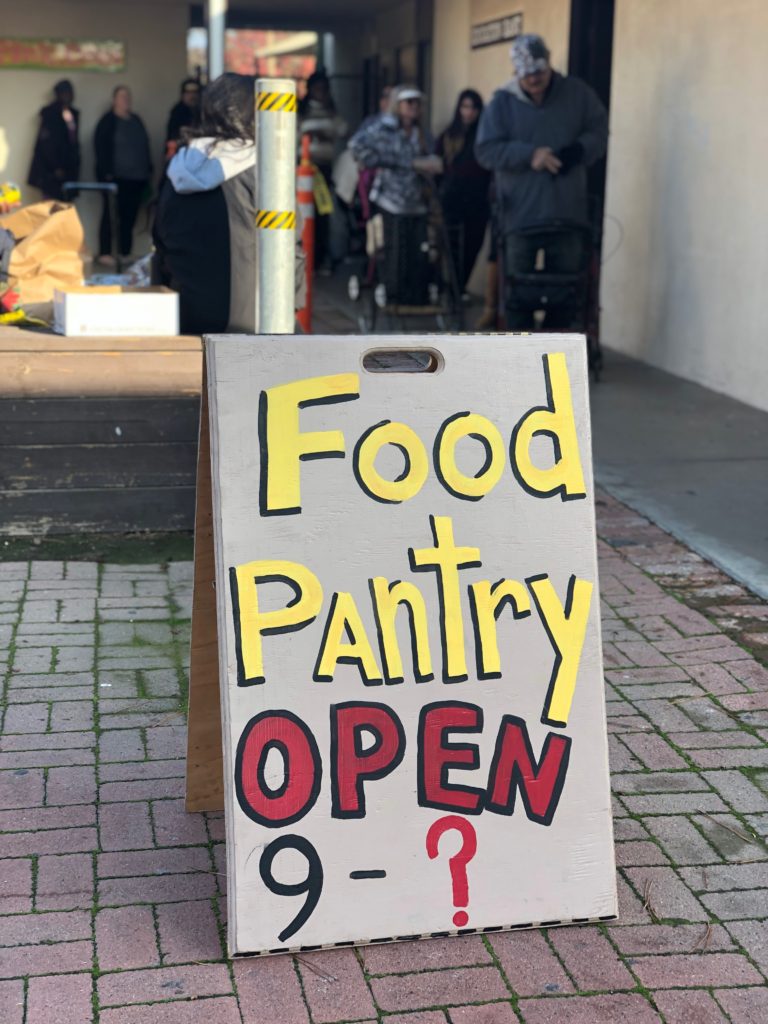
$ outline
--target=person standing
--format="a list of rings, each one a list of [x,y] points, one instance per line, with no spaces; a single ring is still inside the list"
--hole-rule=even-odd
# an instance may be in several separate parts
[[[451,123],[438,138],[435,151],[443,159],[444,171],[439,188],[443,213],[451,241],[451,247],[459,289],[463,294],[483,242],[489,216],[488,193],[492,174],[480,165],[475,157],[474,148],[479,118],[483,109],[483,101],[479,93],[472,89],[464,89],[459,96]]]
[[[338,143],[348,134],[348,125],[337,113],[326,72],[319,68],[307,79],[307,93],[299,103],[298,110],[300,135],[310,134],[310,158],[325,180],[331,196],[332,170]],[[316,220],[315,249],[315,266],[319,273],[327,276],[332,270],[331,235],[331,219],[333,213],[319,214]]]
[[[574,77],[562,75],[552,69],[548,47],[539,35],[519,35],[510,50],[515,77],[508,85],[496,92],[480,118],[475,149],[479,164],[494,172],[505,273],[532,273],[540,250],[544,251],[544,268],[551,273],[574,274],[581,270],[584,256],[583,234],[578,230],[589,226],[587,168],[605,154],[608,134],[607,112],[594,91],[585,83]],[[532,313],[512,310],[507,302],[507,325],[510,330],[526,330],[532,325]],[[535,227],[562,225],[562,230],[535,236]],[[547,314],[547,327],[556,326]]]
[[[183,145],[171,160],[159,196],[153,232],[155,248],[152,264],[152,283],[169,287],[179,294],[180,331],[186,334],[223,333],[255,333],[257,250],[254,222],[259,205],[255,169],[254,77],[227,72],[208,85],[203,96],[200,123],[187,131]],[[300,290],[304,275],[297,245],[297,307],[303,305]]]
[[[152,167],[148,134],[141,118],[132,111],[132,99],[130,91],[126,86],[117,86],[113,92],[111,109],[98,122],[95,135],[96,174],[99,181],[117,184],[117,215],[118,249],[121,257],[129,259],[133,246],[133,232],[142,198],[150,183]],[[100,263],[111,264],[112,234],[114,227],[111,222],[109,197],[105,195],[100,230]]]
[[[66,181],[78,181],[80,172],[79,111],[73,107],[74,90],[70,80],[61,80],[54,87],[54,101],[40,110],[40,123],[28,177],[28,184],[41,190],[45,199],[65,199],[62,187]]]
[[[361,167],[376,170],[369,200],[380,215],[383,229],[382,281],[389,297],[402,305],[423,305],[426,301],[429,272],[427,233],[428,202],[424,178],[441,174],[442,160],[432,152],[432,141],[421,125],[422,92],[414,86],[402,85],[393,88],[387,113],[355,134],[348,145]]]
[[[365,129],[387,114],[390,104],[390,97],[392,90],[392,86],[386,85],[382,87],[379,98],[378,111],[366,116],[359,126],[358,131]]]
[[[350,140],[349,147],[361,167],[377,170],[371,193],[371,201],[384,212],[394,216],[426,216],[428,206],[425,196],[423,175],[434,175],[442,172],[442,161],[434,154],[430,154],[431,140],[421,125],[422,92],[414,86],[400,85],[391,89],[388,112],[360,128]]]
[[[173,144],[173,152],[167,153],[168,160],[173,155],[182,140],[182,131],[186,128],[194,129],[199,123],[200,116],[201,87],[197,79],[187,78],[182,82],[181,87],[180,99],[170,111],[166,132],[166,148],[169,144]]]

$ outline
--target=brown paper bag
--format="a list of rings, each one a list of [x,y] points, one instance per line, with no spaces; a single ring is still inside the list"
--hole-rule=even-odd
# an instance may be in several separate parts
[[[12,288],[19,293],[22,305],[51,301],[55,288],[83,285],[82,261],[79,254],[84,238],[82,225],[74,206],[54,201],[45,201],[28,206],[0,218],[0,225],[13,233],[17,243],[11,255],[9,267],[9,282]]]

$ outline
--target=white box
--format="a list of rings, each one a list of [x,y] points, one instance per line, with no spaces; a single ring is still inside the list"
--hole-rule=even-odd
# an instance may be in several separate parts
[[[64,290],[56,290],[54,294],[54,330],[61,335],[80,337],[128,336],[176,336],[179,332],[178,293],[164,287],[85,286]]]

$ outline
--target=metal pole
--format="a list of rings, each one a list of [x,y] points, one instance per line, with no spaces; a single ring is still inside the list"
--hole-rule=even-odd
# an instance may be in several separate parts
[[[207,0],[208,50],[208,80],[212,81],[224,72],[225,34],[225,28],[227,5],[227,0]]]
[[[256,81],[256,193],[258,208],[256,216],[257,242],[257,276],[255,330],[257,334],[289,334],[294,332],[296,188],[296,88],[293,80],[264,78]]]

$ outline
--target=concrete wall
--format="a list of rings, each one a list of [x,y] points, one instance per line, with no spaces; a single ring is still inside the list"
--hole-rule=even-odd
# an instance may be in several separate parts
[[[135,109],[148,127],[156,171],[160,167],[167,115],[178,96],[179,85],[186,72],[186,33],[188,25],[188,6],[183,0],[158,3],[147,0],[99,0],[93,3],[88,0],[36,0],[32,3],[4,4],[2,27],[4,36],[122,40],[126,48],[126,70],[115,74],[27,70],[0,70],[0,93],[3,97],[0,118],[8,149],[5,167],[0,169],[0,179],[21,183],[26,203],[40,197],[37,191],[25,185],[38,124],[37,112],[51,99],[52,84],[65,76],[73,81],[76,93],[76,105],[81,111],[82,180],[93,179],[93,134],[97,120],[109,107],[112,88],[117,84],[127,84],[133,92]],[[95,248],[99,197],[91,196],[78,199],[78,209],[85,224],[87,244]],[[137,246],[146,249],[146,237]]]
[[[695,5],[686,0],[617,0],[605,241],[607,252],[602,281],[602,339],[605,344],[763,409],[768,409],[768,307],[766,303],[768,195],[765,178],[768,150],[763,97],[768,93],[768,6],[764,0],[700,0]],[[611,255],[620,233],[624,235],[618,249]]]
[[[434,31],[432,124],[435,131],[440,131],[451,118],[458,93],[464,87],[476,88],[488,101],[494,91],[511,78],[508,42],[470,50],[470,29],[472,25],[522,11],[524,31],[542,34],[550,47],[554,66],[559,69],[566,69],[570,26],[570,0],[439,0],[435,5]]]

